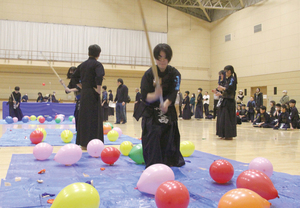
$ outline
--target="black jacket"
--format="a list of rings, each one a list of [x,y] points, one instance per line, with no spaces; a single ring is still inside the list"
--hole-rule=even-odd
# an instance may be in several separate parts
[[[128,100],[128,89],[126,85],[122,84],[117,88],[117,91],[116,96],[114,100],[114,101],[118,103],[120,103],[125,102],[125,104]]]

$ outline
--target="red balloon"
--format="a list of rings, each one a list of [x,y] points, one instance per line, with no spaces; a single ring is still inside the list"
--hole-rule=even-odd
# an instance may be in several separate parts
[[[44,117],[40,117],[39,120],[40,123],[44,123],[45,122],[45,118]]]
[[[58,116],[57,114],[54,118],[54,121]]]
[[[42,83],[43,86],[45,86],[45,83]]]
[[[229,181],[230,181],[234,174],[234,169],[231,163],[226,160],[220,159],[221,160],[217,160],[212,163],[209,170],[210,175],[215,182],[223,184],[226,183]]]
[[[118,160],[120,156],[120,152],[117,148],[113,147],[106,147],[101,153],[101,158],[103,162],[107,164],[112,165]]]
[[[33,144],[37,144],[41,142],[43,139],[43,132],[37,130],[33,131],[30,135],[30,139]]]
[[[155,201],[158,208],[186,208],[188,207],[190,198],[188,189],[181,183],[177,181],[173,180],[172,181],[168,181],[161,184],[158,188],[155,195]]]
[[[272,182],[268,176],[264,173],[260,171],[252,169],[242,172],[238,177],[236,183],[237,188],[245,188],[251,190],[255,192],[267,200],[273,199],[277,197],[279,198],[278,193]]]
[[[236,116],[239,116],[239,112],[236,112]]]
[[[103,131],[104,135],[107,135],[110,130],[112,129],[110,125],[109,124],[105,124],[104,126],[103,124]]]

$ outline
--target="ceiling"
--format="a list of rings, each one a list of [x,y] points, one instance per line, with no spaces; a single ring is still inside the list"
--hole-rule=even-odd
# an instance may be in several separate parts
[[[259,2],[264,1],[262,0],[153,0],[155,1],[171,7],[199,18],[209,22],[215,21],[244,8],[252,5]]]

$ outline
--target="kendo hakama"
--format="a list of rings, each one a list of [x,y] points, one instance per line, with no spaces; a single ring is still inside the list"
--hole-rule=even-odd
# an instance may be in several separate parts
[[[234,98],[235,98],[236,83],[234,80],[235,78],[231,76],[226,81],[225,88],[226,88],[222,96],[223,96],[223,100],[219,110],[217,126],[217,135],[222,138],[227,138],[236,137],[237,135],[236,126],[237,122],[236,111],[236,102]]]
[[[202,93],[198,94],[197,98],[197,102],[195,112],[195,118],[198,119],[203,118],[203,104],[202,99],[203,101]]]
[[[182,118],[185,119],[191,119],[191,113],[192,115],[190,104],[190,100],[188,96],[187,95],[183,101],[184,106],[185,105],[183,109],[183,114]]]
[[[102,93],[102,99],[103,107],[102,105],[103,115],[103,121],[108,121],[108,109],[109,109],[107,96],[107,92],[105,91],[103,92]]]
[[[9,114],[13,119],[13,117],[17,117],[19,122],[20,121],[21,121],[23,117],[23,114],[20,108],[21,96],[21,94],[19,93],[12,92],[12,93],[10,100],[12,102],[9,102]],[[13,102],[15,100],[16,102],[15,106]],[[12,95],[13,95],[14,99],[13,101]],[[16,105],[19,104],[18,106]]]
[[[103,133],[103,119],[101,103],[100,95],[96,91],[97,85],[102,85],[103,77],[105,73],[104,70],[103,65],[94,58],[90,57],[88,60],[79,65],[73,76],[77,78],[79,77],[81,81],[82,86],[80,104],[80,108],[78,120],[76,144],[87,148],[87,144],[93,139],[97,138],[104,142]]]
[[[142,122],[142,136],[143,154],[146,165],[146,168],[153,164],[162,163],[171,166],[175,166],[179,167],[186,164],[180,151],[180,135],[178,127],[176,110],[174,105],[178,90],[179,91],[181,75],[176,69],[168,65],[166,69],[163,73],[158,70],[158,75],[162,80],[163,98],[164,100],[169,99],[172,103],[169,107],[166,114],[162,113],[159,107],[160,103],[157,101],[153,103],[147,103],[146,98],[148,93],[151,93],[155,91],[153,84],[154,79],[151,68],[145,72],[141,82],[141,87],[142,101],[135,114],[135,118],[137,119],[141,116],[143,117]]]

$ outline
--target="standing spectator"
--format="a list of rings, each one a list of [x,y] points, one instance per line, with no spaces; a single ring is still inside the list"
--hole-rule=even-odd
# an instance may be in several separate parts
[[[184,97],[185,95],[185,97],[183,101],[183,111],[182,115],[183,119],[187,119],[185,120],[191,119],[191,113],[190,102],[189,95],[189,91],[185,91]]]
[[[105,121],[105,123],[108,119],[108,99],[107,90],[106,92],[107,87],[105,86],[106,85],[102,86],[102,100],[103,116],[103,121]]]
[[[195,108],[194,110],[195,106],[195,93],[193,93],[190,100],[190,103],[192,115],[194,115],[195,111],[194,113]]]
[[[243,102],[244,95],[243,94],[243,90],[239,90],[239,94],[238,94],[236,99],[237,105],[241,105]]]
[[[260,92],[260,88],[258,88],[257,87],[256,92],[254,95],[254,99],[256,107],[256,109],[257,113],[259,113],[259,109],[263,106],[263,93]]]
[[[298,127],[299,114],[297,108],[295,107],[296,103],[297,102],[293,99],[292,98],[289,102],[290,110],[290,128],[293,129],[299,128]]]
[[[226,73],[226,82],[224,87],[219,85],[218,90],[224,92],[222,93],[223,101],[220,107],[220,112],[219,114],[220,118],[219,125],[220,125],[218,129],[218,135],[221,139],[230,140],[237,136],[236,125],[236,103],[235,99],[236,91],[237,80],[237,76],[234,70],[233,66],[229,65],[224,67],[224,69]]]
[[[116,123],[114,124],[120,124],[121,120],[123,121],[122,124],[124,124],[127,122],[126,113],[126,104],[128,100],[128,89],[126,85],[124,85],[123,79],[119,78],[117,81],[117,85],[118,85],[116,96],[114,101],[117,102],[116,105]]]
[[[202,92],[202,88],[198,88],[197,104],[196,107],[195,113],[195,117],[196,119],[200,119],[203,118],[203,106],[202,99],[203,101]]]
[[[36,101],[37,102],[43,102],[43,97],[41,92],[38,92],[38,97]]]
[[[109,107],[108,114],[108,116],[114,116],[114,108],[113,107]],[[108,97],[109,102],[113,102],[114,99],[113,98],[112,90],[107,91],[109,92],[109,99]]]
[[[219,96],[214,93],[214,99],[213,114],[213,119],[215,119],[215,116],[216,118],[218,108],[217,105],[219,101]]]
[[[28,95],[26,93],[22,98],[22,102],[28,102]]]
[[[290,102],[289,97],[287,94],[287,92],[288,91],[284,90],[282,91],[283,95],[279,102],[280,102],[281,105],[288,104],[289,104],[289,100]]]
[[[209,102],[210,96],[209,96],[207,91],[206,90],[203,97],[203,101],[205,113],[206,118],[209,114]]]
[[[182,111],[183,97],[181,92],[179,91],[178,90],[179,100],[179,118],[182,118]]]
[[[142,98],[140,91],[139,93],[139,88],[137,88],[135,89],[136,95],[135,100],[134,104],[135,102],[134,109],[134,114],[136,111],[137,110]]]

